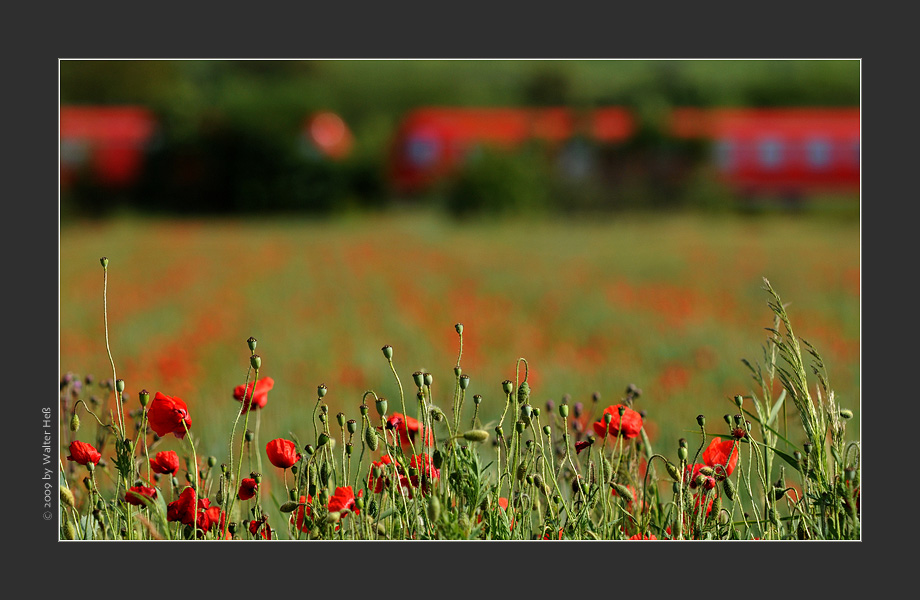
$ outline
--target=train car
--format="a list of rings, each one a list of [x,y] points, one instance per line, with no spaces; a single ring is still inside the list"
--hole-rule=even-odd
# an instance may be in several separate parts
[[[676,138],[706,140],[711,143],[712,161],[719,178],[734,191],[745,196],[773,194],[794,198],[813,192],[858,192],[860,180],[860,110],[856,108],[701,109],[678,108],[671,113],[670,134]]]
[[[157,122],[152,112],[144,107],[132,106],[60,106],[60,178],[62,190],[71,187],[84,173],[93,184],[108,188],[126,188],[136,183],[142,171],[147,152],[156,132]]]
[[[397,129],[390,155],[389,175],[391,183],[398,192],[414,193],[426,189],[439,180],[461,168],[465,161],[481,147],[515,149],[530,141],[540,141],[552,147],[558,147],[579,136],[603,143],[622,142],[632,136],[635,126],[632,115],[622,107],[611,107],[582,111],[562,107],[540,108],[467,108],[427,107],[414,110],[407,114]]]

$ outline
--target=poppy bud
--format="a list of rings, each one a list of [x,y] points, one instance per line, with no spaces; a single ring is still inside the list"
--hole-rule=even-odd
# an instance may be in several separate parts
[[[853,414],[852,410],[844,408],[843,408],[839,410],[839,414],[841,418],[848,420],[852,418]]]
[[[356,431],[357,425],[356,420],[352,419],[347,422],[347,430],[350,434],[354,434]]]
[[[742,408],[743,402],[743,398],[741,395],[737,395],[735,396],[734,397],[734,402],[736,406],[740,409]]]
[[[392,346],[388,345],[384,345],[382,349],[383,354],[387,360],[391,360],[393,356],[393,350]]]
[[[725,494],[730,500],[734,500],[735,496],[735,488],[732,482],[729,478],[725,478],[722,482],[723,490]]]
[[[341,428],[345,426],[345,412],[341,412],[336,415],[336,419],[338,424]]]
[[[728,414],[724,414],[723,417],[727,425],[732,426],[732,422],[731,415]]]
[[[701,415],[698,415],[696,419],[698,424],[701,428],[705,427],[706,419],[704,415],[700,414]]]
[[[373,428],[370,427],[365,430],[365,441],[372,451],[376,451],[378,447],[379,443],[379,438],[376,432]]]
[[[668,461],[667,460],[665,464],[668,474],[676,481],[681,481],[681,475],[679,469],[674,465]]]
[[[503,390],[506,395],[510,395],[512,392],[514,388],[514,383],[509,380],[504,380],[502,383]]]
[[[296,489],[292,489],[290,490],[289,491],[289,497],[291,501],[295,501],[296,502],[298,498],[298,493]]]
[[[76,413],[73,413],[70,422],[70,431],[75,432],[79,429],[80,423],[79,418]]]
[[[377,412],[379,416],[383,417],[387,412],[388,406],[386,398],[380,397],[375,402]]]
[[[525,404],[529,402],[530,392],[530,385],[525,381],[519,385],[517,393],[517,399],[519,404]]]
[[[547,425],[542,428],[543,432],[547,437],[551,436],[551,429],[549,425]]]
[[[469,385],[470,379],[469,375],[465,374],[464,374],[460,376],[459,384],[460,383],[461,390],[465,390],[467,389]]]
[[[65,522],[63,534],[65,539],[70,540],[74,540],[76,537],[76,533],[75,528],[73,524],[69,519]]]
[[[330,470],[328,462],[323,462],[319,470],[319,479],[323,486],[327,486],[330,476]],[[325,504],[325,502],[322,503]]]
[[[703,475],[708,477],[712,476],[714,472],[712,468],[708,466],[703,466],[699,469],[699,473]]]
[[[433,375],[430,373],[425,372],[423,375],[424,380],[424,384],[429,387],[432,385],[433,381]]]
[[[468,441],[479,442],[484,442],[489,439],[489,435],[487,431],[479,430],[471,430],[463,433],[463,438]]]
[[[428,501],[427,512],[428,516],[431,521],[437,521],[440,515],[440,502],[436,496],[431,496]]]
[[[250,358],[250,360],[251,366],[255,369],[260,369],[261,365],[261,358],[260,356],[256,354],[252,354]]]
[[[605,425],[609,426],[609,425],[612,421],[612,414],[608,412],[604,413],[603,418]]]
[[[217,459],[213,456],[209,456],[207,460],[207,463],[209,468],[213,468],[217,463]]]
[[[100,262],[104,269],[107,268],[108,262],[108,261],[107,257],[102,257],[101,259],[100,257]]]
[[[618,496],[622,497],[628,504],[634,501],[634,496],[631,490],[625,486],[621,484],[614,482],[610,482],[610,487],[616,492]]]
[[[317,447],[321,447],[327,444],[330,440],[329,436],[324,432],[321,432],[318,437],[317,442]]]
[[[60,498],[61,502],[66,506],[71,508],[75,508],[74,496],[68,488],[62,487],[60,489]]]
[[[559,409],[559,413],[562,418],[565,419],[568,417],[569,412],[569,408],[567,404],[560,404]]]
[[[286,513],[291,512],[298,508],[299,504],[296,500],[292,500],[284,503],[279,507],[280,512]]]
[[[525,476],[526,472],[526,465],[525,463],[521,463],[518,467],[518,468],[516,472],[516,476],[518,480],[523,480]]]

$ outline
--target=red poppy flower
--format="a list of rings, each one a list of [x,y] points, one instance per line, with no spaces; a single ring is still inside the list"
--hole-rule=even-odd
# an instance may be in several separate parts
[[[244,403],[243,412],[246,412],[251,409],[261,409],[266,405],[268,391],[273,388],[274,382],[271,377],[264,377],[253,383],[249,383],[247,386],[241,385],[236,386],[233,393],[235,400]],[[256,388],[253,393],[253,386]]]
[[[96,466],[101,459],[101,453],[96,450],[92,445],[76,440],[70,443],[70,454],[66,459],[86,466],[89,462]]]
[[[423,427],[420,421],[407,415],[403,415],[399,413],[395,413],[387,420],[387,425],[389,429],[397,429],[399,436],[401,445],[406,446],[410,446],[410,439],[414,443]],[[425,434],[425,444],[429,446],[434,445],[432,430],[428,428]]]
[[[389,476],[386,472],[386,465],[395,464],[401,488],[403,495],[411,496],[411,484],[402,466],[397,462],[391,459],[389,455],[383,455],[380,460],[372,463],[370,472],[368,478],[368,487],[375,493],[381,493],[385,486],[390,485],[390,481]],[[375,477],[373,473],[374,467],[380,467],[383,472],[379,477]]]
[[[301,454],[297,452],[295,444],[291,441],[281,438],[270,441],[266,446],[266,451],[269,461],[275,466],[279,468],[286,469],[291,467],[301,459]]]
[[[157,473],[169,475],[174,475],[178,472],[180,464],[178,455],[173,451],[162,451],[156,453],[155,457],[149,461],[151,470]]]
[[[151,500],[155,499],[157,492],[156,488],[141,486],[136,486],[129,488],[125,495],[125,501],[133,505],[142,506],[146,505],[142,497],[145,497]]]
[[[306,517],[312,516],[312,499],[310,495],[305,496],[300,496],[298,509],[291,514],[290,522],[296,526],[296,528],[305,533],[309,533],[309,530],[306,525]]]
[[[603,411],[601,420],[594,423],[593,427],[597,435],[600,437],[604,436],[605,430],[603,419],[603,414],[611,414],[612,418],[607,429],[607,435],[617,437],[622,430],[624,438],[629,439],[638,436],[643,424],[641,415],[633,409],[618,404],[614,406],[609,406]],[[619,410],[620,405],[625,408],[624,414],[620,417]]]
[[[563,530],[561,527],[558,532],[558,540],[562,540],[563,538]],[[549,534],[548,532],[543,535],[542,539],[545,540],[551,540],[552,538]]]
[[[410,482],[412,486],[418,488],[421,482],[423,493],[429,493],[430,484],[439,479],[440,473],[439,469],[435,468],[433,464],[433,460],[430,455],[421,453],[410,457],[410,466],[418,470],[419,475],[414,476],[410,476]]]
[[[263,539],[270,540],[272,539],[272,532],[271,528],[267,523],[267,517],[263,514],[260,519],[250,521],[248,529],[253,536],[260,535]]]
[[[579,441],[575,443],[576,454],[580,454],[580,452],[592,445],[592,442],[587,440],[583,441]]]
[[[356,507],[356,499],[351,485],[346,487],[337,487],[333,496],[329,498],[328,507],[329,512],[340,512],[344,510],[358,514],[360,512]],[[359,498],[363,493],[362,489],[359,493]]]
[[[182,491],[178,499],[172,502],[167,505],[167,521],[178,521],[191,526],[196,517],[196,494],[194,489],[189,486]]]
[[[254,497],[259,484],[255,479],[249,478],[244,478],[241,482],[238,492],[238,498],[241,500],[247,500]]]
[[[736,442],[732,440],[722,440],[719,438],[714,438],[702,455],[703,460],[708,466],[713,467],[720,465],[725,468],[726,475],[730,475],[736,466],[738,461],[739,454]]]
[[[657,537],[653,534],[648,534],[642,535],[637,533],[628,538],[630,540],[657,540]]]
[[[188,413],[187,405],[180,399],[167,396],[157,391],[147,413],[147,417],[151,428],[160,438],[172,432],[177,438],[181,439],[185,438],[186,428],[191,428],[192,420]]]

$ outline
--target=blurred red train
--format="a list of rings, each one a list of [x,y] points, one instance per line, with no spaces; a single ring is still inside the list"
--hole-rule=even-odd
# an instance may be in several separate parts
[[[775,193],[794,195],[820,190],[853,191],[859,190],[860,156],[860,110],[856,108],[699,109],[679,108],[673,110],[663,132],[675,140],[700,140],[711,144],[711,161],[720,179],[733,189],[744,194]],[[458,170],[483,146],[512,150],[534,141],[562,150],[578,141],[589,140],[595,147],[616,146],[632,140],[639,127],[631,112],[623,107],[605,107],[582,111],[566,108],[451,108],[425,107],[408,112],[396,130],[388,158],[388,182],[397,193],[420,192]],[[126,106],[90,107],[64,106],[60,107],[61,187],[69,187],[79,171],[88,170],[95,184],[110,188],[127,187],[137,182],[157,130],[157,117],[144,107]],[[319,155],[332,160],[346,159],[352,145],[351,132],[334,113],[322,112],[307,118],[299,135]]]

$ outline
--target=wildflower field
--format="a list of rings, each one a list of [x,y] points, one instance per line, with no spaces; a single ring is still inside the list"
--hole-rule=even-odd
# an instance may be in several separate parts
[[[625,215],[597,221],[455,222],[429,214],[396,214],[348,219],[160,221],[128,218],[63,226],[60,239],[61,539],[377,539],[859,539],[860,259],[858,220],[808,215]]]

